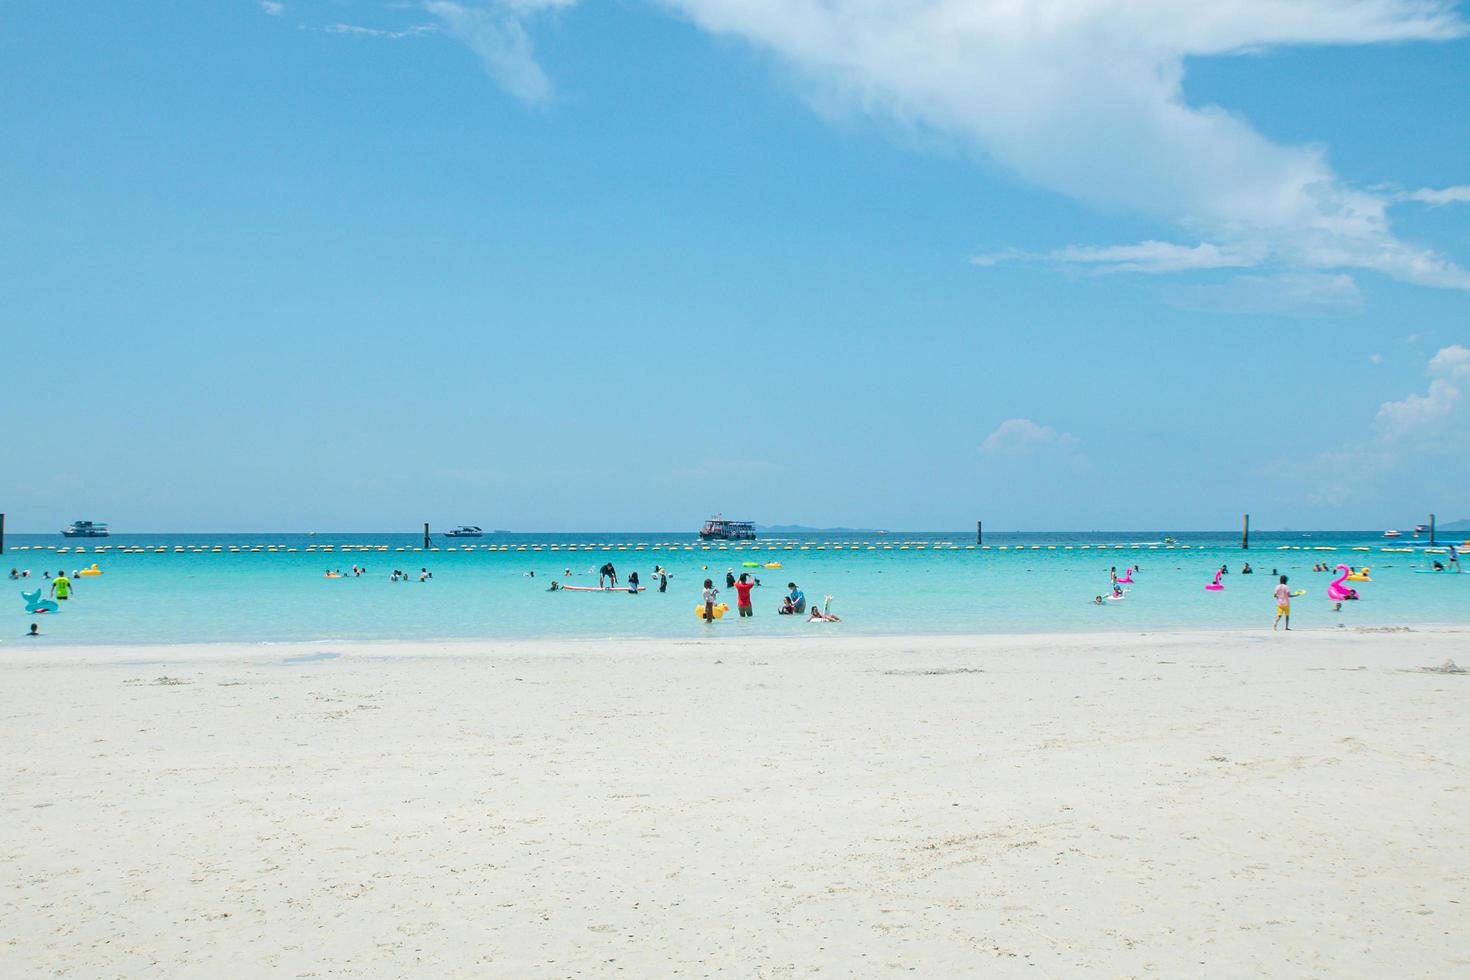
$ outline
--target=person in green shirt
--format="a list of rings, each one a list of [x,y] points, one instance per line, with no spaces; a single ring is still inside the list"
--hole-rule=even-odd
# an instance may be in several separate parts
[[[58,600],[69,600],[72,585],[70,579],[66,576],[64,570],[60,570],[52,581],[50,592]]]

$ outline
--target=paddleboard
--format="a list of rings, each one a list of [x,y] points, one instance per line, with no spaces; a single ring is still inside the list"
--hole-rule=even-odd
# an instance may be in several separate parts
[[[628,593],[630,590],[624,587],[611,587],[605,588],[601,587],[561,586],[558,591],[604,592],[619,593]],[[641,586],[636,590],[639,592],[645,591],[645,587]]]

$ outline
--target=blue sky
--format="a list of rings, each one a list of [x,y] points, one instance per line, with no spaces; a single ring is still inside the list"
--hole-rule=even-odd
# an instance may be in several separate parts
[[[416,3],[316,0],[180,5],[10,2],[0,6],[0,320],[12,425],[0,477],[12,529],[48,530],[82,516],[130,530],[410,529],[423,520],[521,529],[685,529],[715,511],[765,522],[916,528],[1224,528],[1249,509],[1258,527],[1377,527],[1470,516],[1470,39],[1460,7],[1404,0],[1245,0],[1229,5],[1081,0],[1040,9],[983,0],[492,0]]]

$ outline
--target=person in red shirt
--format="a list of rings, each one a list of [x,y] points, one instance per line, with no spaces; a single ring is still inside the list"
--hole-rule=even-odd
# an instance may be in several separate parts
[[[749,573],[742,573],[734,586],[737,593],[737,607],[740,618],[753,616],[753,609],[751,597],[751,592],[755,583],[751,582]]]

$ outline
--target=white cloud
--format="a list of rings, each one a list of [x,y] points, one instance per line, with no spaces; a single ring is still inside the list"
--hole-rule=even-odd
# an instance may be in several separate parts
[[[1439,189],[1421,189],[1413,191],[1399,193],[1393,196],[1395,200],[1420,202],[1432,206],[1439,206],[1455,203],[1470,203],[1470,185],[1462,185]]]
[[[538,12],[572,6],[577,0],[490,0],[477,4],[452,0],[427,0],[423,8],[437,18],[448,35],[469,47],[478,57],[487,73],[507,92],[527,102],[536,103],[547,101],[552,93],[552,84],[534,57],[532,44],[523,23],[524,17]]]
[[[260,6],[264,13],[273,16],[280,16],[284,14],[285,8],[285,4],[274,0],[260,0]]]
[[[1365,301],[1352,276],[1342,273],[1286,272],[1271,276],[1251,275],[1238,276],[1222,283],[1171,286],[1162,291],[1163,298],[1172,305],[1189,310],[1255,315],[1316,316],[1340,316],[1360,313]]]
[[[1369,356],[1370,363],[1376,365],[1380,365],[1385,361],[1382,355],[1378,353],[1374,353]]]
[[[1028,3],[1015,0],[661,0],[708,31],[746,39],[774,52],[801,71],[811,96],[963,137],[1007,169],[1040,186],[1110,211],[1127,211],[1171,223],[1230,252],[1297,269],[1372,269],[1409,282],[1470,289],[1470,274],[1428,250],[1401,241],[1390,230],[1387,212],[1393,198],[1348,187],[1332,171],[1321,146],[1284,146],[1272,142],[1238,116],[1215,106],[1189,106],[1181,86],[1188,57],[1235,54],[1291,44],[1353,44],[1454,38],[1466,30],[1451,3],[1434,0],[1243,0],[1206,4],[1185,0],[1078,0]]]
[[[398,40],[436,33],[439,29],[433,24],[417,24],[399,29],[380,28],[346,23],[334,23],[318,27],[303,25],[304,29],[318,31],[324,33],[373,38],[387,40]]]
[[[1070,455],[1077,449],[1076,437],[1047,425],[1041,425],[1027,418],[1013,418],[1003,422],[980,444],[979,453],[988,456],[1023,456],[1051,450],[1060,450]]]
[[[1426,394],[1411,393],[1402,400],[1385,402],[1380,407],[1375,418],[1375,427],[1383,438],[1391,442],[1421,436],[1433,432],[1454,410],[1461,400],[1461,390],[1450,381],[1439,378],[1432,380]]]
[[[1430,360],[1428,370],[1431,377],[1441,378],[1454,382],[1470,381],[1470,350],[1461,345],[1455,344],[1441,349]]]
[[[1237,247],[1222,247],[1208,242],[1189,246],[1153,240],[1147,240],[1136,244],[1105,246],[1069,246],[1039,254],[1011,251],[971,258],[973,264],[986,266],[1009,261],[1043,261],[1082,267],[1099,274],[1124,272],[1157,273],[1253,266],[1259,263],[1264,256],[1260,250]]]
[[[1423,468],[1435,460],[1463,460],[1470,449],[1470,412],[1466,412],[1466,386],[1470,384],[1470,348],[1457,344],[1441,348],[1428,362],[1429,385],[1423,393],[1411,393],[1402,399],[1381,403],[1364,439],[1343,448],[1321,453],[1301,465],[1284,464],[1287,469],[1310,484],[1309,502],[1340,504],[1373,492],[1375,479],[1402,472],[1410,467]]]

